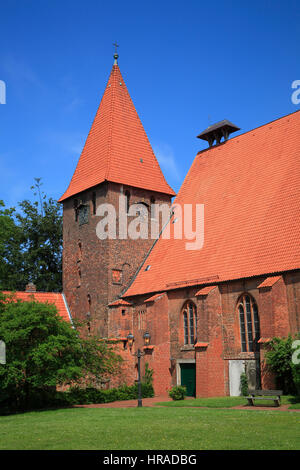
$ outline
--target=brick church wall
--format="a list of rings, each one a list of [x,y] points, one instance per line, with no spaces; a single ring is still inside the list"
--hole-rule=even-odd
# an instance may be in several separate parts
[[[226,393],[225,380],[226,376],[225,371],[226,364],[223,359],[223,326],[221,306],[221,298],[218,286],[217,287],[204,296],[200,296],[197,301],[198,313],[198,327],[197,342],[203,344],[208,343],[208,347],[202,347],[196,348],[196,393],[197,397],[217,396],[222,396]]]
[[[238,299],[244,294],[250,295],[257,304],[260,323],[260,337],[264,339],[276,336],[287,336],[289,332],[296,333],[297,329],[300,287],[300,280],[299,273],[283,274],[276,283],[267,289],[260,289],[259,285],[269,276],[262,276],[229,282],[221,284],[204,296],[195,296],[200,286],[169,291],[161,297],[167,301],[160,300],[147,305],[147,327],[151,333],[151,341],[154,347],[148,361],[151,367],[159,372],[159,376],[164,378],[157,387],[156,393],[163,393],[167,387],[178,384],[178,365],[182,362],[196,362],[196,390],[197,396],[216,396],[229,395],[229,360],[240,360],[246,363],[260,360],[261,370],[261,388],[275,388],[274,377],[266,367],[265,360],[265,353],[268,347],[268,343],[260,342],[259,349],[255,352],[242,352],[241,346],[239,316],[237,310]],[[194,302],[197,307],[198,321],[197,342],[203,345],[196,348],[184,345],[184,334],[182,314],[182,308],[187,300]],[[145,296],[132,299],[136,313],[142,306]],[[137,329],[136,319],[133,325],[133,331]],[[169,335],[164,336],[162,332],[168,331]],[[163,351],[162,356],[157,355],[159,351]],[[140,345],[142,344],[142,336],[139,337]]]

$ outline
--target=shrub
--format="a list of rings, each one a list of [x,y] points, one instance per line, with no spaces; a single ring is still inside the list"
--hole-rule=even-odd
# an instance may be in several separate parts
[[[154,373],[153,369],[150,369],[148,364],[146,361],[145,366],[145,374],[143,378],[143,382],[147,384],[152,385],[153,383],[153,373]]]
[[[297,379],[293,370],[292,356],[294,351],[292,346],[294,341],[290,334],[287,338],[279,338],[277,337],[273,338],[269,345],[270,349],[266,354],[266,361],[267,365],[271,371],[275,374],[276,378],[277,386],[282,389],[285,394],[296,394],[296,387]]]
[[[292,353],[292,374],[294,382],[296,389],[297,395],[300,396],[300,340],[296,341],[292,344],[293,355]]]
[[[186,387],[182,386],[173,386],[169,391],[169,396],[174,400],[182,400],[185,398],[186,394]]]
[[[247,396],[248,394],[248,381],[246,373],[245,372],[241,374],[240,379],[240,383],[241,395],[243,396]]]
[[[90,387],[83,388],[76,386],[71,388],[66,392],[61,392],[66,403],[71,405],[108,403],[116,401],[130,400],[138,398],[138,388],[137,384],[130,386],[123,385],[121,387],[103,390],[104,389],[97,389]],[[142,383],[142,398],[154,397],[154,391],[152,385]]]

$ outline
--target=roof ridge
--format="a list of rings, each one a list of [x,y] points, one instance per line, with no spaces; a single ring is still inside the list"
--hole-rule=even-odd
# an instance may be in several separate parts
[[[106,180],[108,180],[110,167],[111,159],[112,136],[113,121],[114,113],[114,109],[115,91],[116,93],[115,86],[115,74],[118,70],[119,68],[117,64],[114,64],[111,73],[110,77],[113,81],[111,89],[112,96],[111,103],[111,108],[110,113],[111,111],[110,122],[109,131],[107,157],[107,164],[106,171],[105,176],[106,174]]]

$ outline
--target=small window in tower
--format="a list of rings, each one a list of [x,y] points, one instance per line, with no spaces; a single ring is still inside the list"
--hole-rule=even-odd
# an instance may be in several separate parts
[[[151,267],[151,265],[147,265],[147,268],[146,266],[145,271],[149,271]]]
[[[82,257],[82,243],[79,239],[78,244],[78,261],[81,261]]]
[[[96,215],[96,194],[94,191],[92,194],[92,211],[93,215]]]
[[[149,205],[143,201],[140,201],[136,203],[136,206],[138,210],[136,212],[137,216],[143,216],[141,217],[146,218],[148,217],[148,213]]]
[[[81,270],[79,267],[77,272],[78,274],[78,278],[77,287],[80,287],[81,285]]]
[[[73,205],[74,209],[75,219],[76,223],[78,220],[78,199],[74,199]]]
[[[89,217],[89,209],[88,205],[81,204],[83,205],[80,205],[78,214],[79,224],[79,225],[83,225],[88,223]]]
[[[113,269],[112,272],[112,278],[113,284],[122,284],[122,271],[118,269]]]

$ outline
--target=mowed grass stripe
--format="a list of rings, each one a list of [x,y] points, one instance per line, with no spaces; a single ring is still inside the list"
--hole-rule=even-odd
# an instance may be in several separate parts
[[[72,409],[26,413],[12,416],[0,417],[0,449],[19,450],[182,450],[214,450],[237,449],[296,450],[300,450],[300,415],[295,412],[193,409],[173,408],[148,408],[139,408],[116,409]]]

